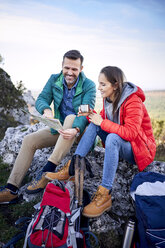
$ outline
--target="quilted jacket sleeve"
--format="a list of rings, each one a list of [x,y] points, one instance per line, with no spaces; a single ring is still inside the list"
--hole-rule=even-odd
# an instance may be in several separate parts
[[[144,113],[143,112],[143,107],[142,100],[136,95],[134,94],[128,98],[121,106],[120,111],[120,123],[122,124],[117,124],[107,119],[104,119],[101,124],[101,128],[105,131],[109,133],[115,133],[119,135],[122,138],[128,141],[132,141],[135,140],[141,129],[141,125]]]
[[[52,82],[54,77],[52,74],[42,91],[39,95],[36,101],[35,106],[37,110],[40,114],[43,114],[44,109],[51,109],[50,106],[53,100],[52,89]]]

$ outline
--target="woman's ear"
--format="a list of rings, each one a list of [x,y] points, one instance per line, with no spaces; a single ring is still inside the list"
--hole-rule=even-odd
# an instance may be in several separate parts
[[[117,90],[118,88],[118,84],[119,86],[118,82],[115,82],[114,86],[114,90]]]

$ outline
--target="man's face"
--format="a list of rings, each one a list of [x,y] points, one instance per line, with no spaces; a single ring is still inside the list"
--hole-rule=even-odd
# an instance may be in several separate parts
[[[78,77],[80,72],[82,71],[83,67],[81,64],[81,60],[79,59],[74,60],[70,59],[69,59],[65,57],[63,62],[62,65],[62,69],[65,80],[68,86],[68,87],[72,87],[75,83]]]

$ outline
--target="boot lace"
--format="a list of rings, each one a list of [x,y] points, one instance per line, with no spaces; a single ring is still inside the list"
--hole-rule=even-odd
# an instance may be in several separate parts
[[[5,193],[6,193],[6,191],[10,192],[12,194],[17,195],[18,194],[18,190],[16,191],[15,192],[7,188],[7,185],[3,185],[5,186],[0,186],[0,192]]]
[[[98,190],[92,195],[91,200],[92,198],[92,202],[95,201],[99,200],[102,196],[101,192]]]
[[[0,192],[8,190],[7,189],[6,185],[5,184],[4,186],[0,186]]]
[[[42,177],[45,173],[44,174],[42,170],[41,170],[36,177],[31,183],[31,187],[32,185],[33,187],[36,186],[41,179]]]
[[[58,173],[64,174],[63,173],[68,170],[68,164],[66,164],[61,168],[59,169]]]

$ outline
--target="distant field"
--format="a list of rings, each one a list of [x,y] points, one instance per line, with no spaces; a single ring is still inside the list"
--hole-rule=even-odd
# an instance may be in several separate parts
[[[165,90],[163,91],[149,91],[145,92],[146,99],[145,101],[145,105],[148,111],[151,118],[159,120],[165,120]],[[99,93],[98,93],[97,97],[96,106],[96,110],[98,111],[102,109],[102,99]]]
[[[146,91],[145,93],[146,97],[145,104],[151,118],[153,118],[159,120],[165,120],[165,90],[161,91]],[[96,107],[94,108],[98,111],[100,111],[102,108],[102,97],[101,99],[100,93],[97,93]],[[34,97],[36,99],[39,93],[38,91],[33,91],[32,94]]]
[[[145,104],[147,109],[149,113],[151,118],[162,120],[165,120],[165,90],[163,91],[149,91],[145,92],[146,98]]]

